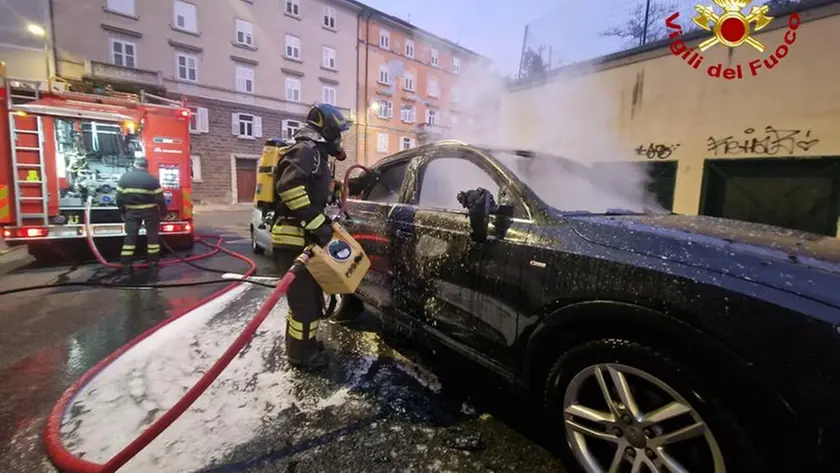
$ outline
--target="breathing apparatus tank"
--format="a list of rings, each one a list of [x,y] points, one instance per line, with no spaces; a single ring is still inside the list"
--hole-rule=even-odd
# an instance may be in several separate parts
[[[289,150],[293,144],[292,142],[278,138],[274,138],[265,142],[262,153],[259,159],[258,163],[254,201],[255,207],[266,210],[273,210],[276,198],[274,170],[279,162]]]

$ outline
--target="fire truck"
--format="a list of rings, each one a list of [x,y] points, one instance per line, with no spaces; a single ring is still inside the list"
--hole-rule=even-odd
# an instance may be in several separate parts
[[[30,81],[15,80],[0,76],[0,225],[3,238],[9,246],[27,244],[30,253],[40,258],[65,243],[86,238],[85,215],[86,204],[90,206],[90,228],[95,239],[113,239],[125,236],[121,213],[116,206],[116,188],[120,176],[131,168],[136,157],[145,157],[149,164],[149,171],[160,179],[168,209],[160,227],[161,236],[175,249],[192,248],[194,228],[193,224],[189,125],[190,113],[184,103],[149,94],[99,93],[72,92]]]

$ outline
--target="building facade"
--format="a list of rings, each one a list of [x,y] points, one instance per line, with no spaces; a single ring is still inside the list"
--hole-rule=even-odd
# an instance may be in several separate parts
[[[332,103],[351,115],[356,106],[356,38],[360,5],[342,0],[233,0],[212,3],[187,0],[59,0],[54,2],[55,41],[57,46],[57,71],[60,76],[71,80],[88,79],[136,85],[151,93],[158,92],[173,98],[185,98],[193,113],[191,120],[194,192],[196,202],[229,203],[253,201],[256,164],[266,138],[288,137],[301,126],[308,108],[315,102]],[[352,162],[355,145],[350,135],[347,145]]]
[[[50,22],[49,5],[47,0],[8,0],[0,3],[0,62],[4,63],[5,72],[0,72],[11,78],[25,80],[46,82],[48,75],[54,74],[55,68],[51,44],[52,36],[52,30]]]
[[[405,21],[365,6],[360,17],[358,32],[358,101],[356,109],[356,126],[357,158],[360,163],[369,165],[388,155],[434,139],[454,137],[453,132],[461,123],[471,119],[470,108],[465,104],[464,77],[477,73],[477,68],[490,66],[487,59],[454,43],[431,34]]]
[[[523,144],[544,143],[549,138],[554,152],[609,168],[629,163],[648,169],[650,187],[664,206],[682,214],[699,214],[757,222],[840,237],[840,106],[840,90],[836,85],[840,64],[832,58],[840,41],[840,3],[799,11],[798,20],[781,15],[754,38],[766,46],[763,53],[746,44],[733,49],[717,46],[703,52],[702,66],[696,68],[671,51],[669,44],[559,71],[552,77],[523,81],[501,99],[501,130],[510,134],[508,140]],[[548,104],[553,113],[549,118],[534,111],[547,109],[539,104]],[[688,41],[690,48],[707,38]],[[543,125],[549,121],[553,123],[550,134]]]

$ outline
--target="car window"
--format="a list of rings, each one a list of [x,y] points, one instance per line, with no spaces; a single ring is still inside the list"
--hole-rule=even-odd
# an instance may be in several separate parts
[[[456,211],[464,211],[463,207],[457,200],[458,192],[470,190],[481,187],[491,192],[494,198],[498,200],[499,185],[491,175],[476,164],[464,158],[456,157],[440,157],[432,160],[427,164],[422,172],[421,186],[417,205]]]
[[[384,203],[397,203],[399,199],[400,191],[405,175],[408,163],[407,161],[389,166],[382,170],[382,174],[379,180],[369,191],[366,200]]]

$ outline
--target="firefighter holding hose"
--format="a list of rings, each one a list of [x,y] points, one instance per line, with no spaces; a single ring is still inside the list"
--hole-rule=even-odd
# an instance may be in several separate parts
[[[124,275],[130,275],[138,237],[141,224],[145,224],[147,240],[147,257],[151,271],[156,273],[160,257],[159,230],[161,219],[166,213],[167,207],[160,181],[148,171],[148,161],[144,158],[135,158],[134,163],[134,168],[121,176],[118,182],[116,198],[116,203],[121,213],[125,226],[126,235],[121,250],[121,259]]]
[[[308,113],[305,125],[294,135],[295,143],[278,163],[274,171],[276,198],[275,215],[271,230],[274,256],[280,272],[285,272],[308,245],[326,246],[332,236],[331,220],[324,213],[332,192],[333,178],[328,161],[329,155],[343,161],[347,156],[341,146],[342,133],[349,129],[349,125],[341,112],[337,108],[327,104],[319,104],[312,107]],[[287,298],[289,309],[286,327],[286,357],[293,366],[309,369],[320,369],[329,362],[323,346],[315,339],[324,308],[324,299],[322,290],[308,271],[302,271],[288,289]]]

